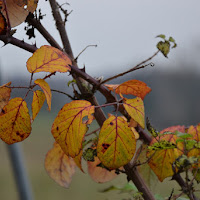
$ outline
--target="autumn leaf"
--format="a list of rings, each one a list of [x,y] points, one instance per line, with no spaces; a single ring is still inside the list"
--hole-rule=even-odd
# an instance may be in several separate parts
[[[72,65],[72,63],[69,57],[64,53],[58,49],[55,48],[50,46],[44,45],[34,52],[34,54],[28,59],[27,64],[27,68],[30,73],[45,72],[51,72],[49,73],[58,72],[65,72],[70,71],[70,65]]]
[[[34,91],[32,105],[32,120],[34,120],[37,115],[42,107],[44,103],[45,99],[45,95],[42,91],[38,90],[36,91]]]
[[[123,103],[125,109],[133,120],[136,121],[144,130],[145,124],[145,117],[144,108],[144,104],[141,98],[137,97],[134,99],[125,99],[125,98],[123,99],[124,103],[124,105]]]
[[[111,91],[117,90],[115,89],[120,85],[118,84],[103,84]]]
[[[25,21],[26,17],[28,16],[29,12],[33,13],[37,7],[38,0],[6,0],[7,7],[9,19],[12,28],[20,24]],[[4,16],[6,16],[5,13],[5,7],[3,3],[3,8],[2,8]]]
[[[74,161],[81,171],[84,172],[82,166],[82,160],[83,150],[81,150],[79,154],[73,158]]]
[[[104,123],[102,127],[100,132],[99,137],[97,148],[97,155],[100,160],[103,164],[105,166],[110,169],[115,169],[125,165],[126,164],[131,160],[135,152],[136,145],[136,141],[133,133],[130,127],[128,127],[128,123],[121,117],[110,116]]]
[[[161,136],[153,139],[150,145],[151,146],[155,143],[157,143],[160,139],[160,141],[164,141],[169,142],[169,143],[174,145],[174,147],[175,148],[170,148],[154,150],[150,149],[149,150],[147,153],[147,157],[152,157],[148,163],[151,168],[157,176],[158,178],[161,182],[167,177],[173,176],[174,172],[172,166],[172,165],[177,158],[183,154],[181,150],[179,149],[183,149],[183,147],[182,143],[178,143],[177,146],[178,148],[175,147],[176,146],[176,142],[178,138],[175,134],[165,134]]]
[[[170,132],[174,133],[172,132],[178,131],[184,133],[185,133],[185,126],[182,126],[178,125],[176,126],[172,126],[162,130],[160,133]]]
[[[193,137],[192,139],[198,142],[200,142],[200,125],[199,123],[196,127],[194,126],[190,126],[187,132],[188,133],[192,135]],[[188,157],[192,157],[192,156],[196,157],[200,156],[200,150],[199,148],[195,148],[191,150],[188,152]],[[200,159],[199,162],[198,166],[200,167]]]
[[[7,25],[6,20],[2,13],[1,12],[0,10],[0,35],[4,35],[6,32]]]
[[[99,161],[98,157],[95,157],[93,162],[88,161],[87,163],[88,165],[88,172],[91,177],[95,182],[100,183],[104,183],[112,180],[118,175],[115,172],[115,170],[112,170],[110,171],[104,168],[98,166],[96,166],[100,164],[100,159]]]
[[[141,99],[145,99],[143,98],[151,91],[151,87],[150,89],[146,84],[146,83],[143,82],[138,80],[131,80],[127,81],[121,84],[117,87],[115,91],[117,92],[115,93],[122,94],[126,94],[126,95],[130,94],[141,98]]]
[[[64,153],[59,145],[60,144],[54,143],[54,145],[52,149],[48,151],[48,152],[45,159],[45,168],[50,177],[61,186],[66,187],[64,188],[69,188],[69,186],[72,180],[72,176],[74,175],[75,171],[76,165],[73,159],[69,157]]]
[[[34,83],[41,87],[44,92],[47,102],[49,110],[51,110],[51,101],[52,95],[51,90],[49,85],[45,80],[41,79],[38,79],[34,81]]]
[[[57,143],[59,143],[64,152],[68,155],[74,158],[75,157],[79,154],[82,149],[82,143],[84,136],[87,131],[88,130],[87,125],[92,122],[93,117],[92,115],[94,112],[94,106],[92,106],[90,102],[83,100],[76,100],[71,102],[64,105],[64,106],[59,112],[53,124],[52,129],[51,131]]]
[[[0,115],[0,136],[2,140],[8,144],[11,144],[22,141],[30,135],[31,131],[31,124],[30,117],[26,102],[21,98],[15,98],[10,100],[6,106],[4,106]]]
[[[6,84],[4,84],[4,85],[0,87],[0,114],[3,108],[8,102],[10,98],[11,89],[7,87],[4,86],[10,86],[11,82],[10,82]]]

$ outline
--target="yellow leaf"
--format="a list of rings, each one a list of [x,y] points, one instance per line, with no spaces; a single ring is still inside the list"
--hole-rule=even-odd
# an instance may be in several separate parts
[[[22,141],[30,135],[31,131],[31,124],[30,117],[26,102],[21,98],[15,98],[10,100],[6,106],[4,106],[0,115],[0,136],[2,140],[8,144],[11,144]]]
[[[10,98],[11,89],[7,87],[4,86],[10,86],[11,82],[10,82],[6,84],[4,84],[4,85],[0,87],[0,114],[3,108],[8,102]]]
[[[144,130],[145,124],[145,117],[144,108],[144,104],[141,98],[138,97],[134,99],[123,99],[124,103],[124,107],[133,120],[136,121]]]
[[[28,59],[27,64],[27,68],[30,73],[45,72],[51,72],[49,73],[58,72],[66,72],[71,70],[69,69],[71,69],[69,65],[72,65],[72,63],[69,57],[64,53],[58,49],[55,48],[50,46],[45,45],[43,46],[34,52],[34,54]]]
[[[37,115],[42,107],[44,103],[45,99],[45,95],[42,91],[36,90],[38,91],[34,91],[33,97],[32,108],[32,120],[34,120]]]
[[[91,105],[90,102],[83,100],[77,100],[66,104],[64,106],[59,112],[53,124],[52,129],[51,131],[57,143],[59,143],[64,152],[68,155],[74,158],[75,157],[79,154],[82,149],[82,143],[84,136],[87,131],[87,122],[83,122],[85,117],[88,117],[88,119],[91,119],[91,116],[94,112],[94,106]]]
[[[40,86],[44,92],[47,102],[49,110],[51,110],[51,101],[52,95],[51,90],[49,85],[45,80],[41,79],[38,79],[34,81],[34,83]]]
[[[84,172],[82,166],[82,158],[83,150],[81,150],[79,154],[75,157],[74,158],[73,157],[74,161],[81,171]]]
[[[76,165],[72,158],[69,157],[65,154],[64,153],[60,147],[59,144],[55,143],[52,149],[47,153],[45,161],[45,168],[50,177],[61,186],[66,187],[64,188],[69,188],[69,186],[72,180],[72,176],[74,175],[75,171]]]
[[[100,164],[100,159],[99,161],[98,157],[95,157],[93,162],[88,161],[87,164],[88,162],[88,172],[91,177],[95,182],[100,183],[104,183],[112,180],[118,175],[115,172],[115,170],[112,170],[110,171],[104,168],[96,166],[99,164]]]
[[[180,143],[179,143],[177,144],[178,148],[167,149],[155,150],[150,150],[147,152],[147,156],[148,158],[152,157],[149,162],[149,164],[151,168],[157,176],[158,178],[161,182],[167,177],[173,176],[174,172],[173,171],[172,165],[175,160],[184,153],[180,150],[183,149],[183,145]],[[176,144],[176,140],[179,138],[175,135],[171,134],[164,134],[163,136],[159,137],[153,139],[150,145],[151,145],[160,140],[164,140],[174,144]]]
[[[126,95],[130,94],[141,98],[141,99],[145,99],[143,98],[151,91],[151,87],[150,89],[146,84],[146,83],[143,82],[138,80],[131,80],[127,81],[121,84],[116,88],[115,92],[119,94],[126,94]]]
[[[29,12],[33,13],[37,7],[38,0],[6,0],[7,7],[9,18],[11,25],[11,27],[14,27],[20,24],[25,21],[26,17],[28,16]],[[3,8],[2,8],[4,16],[6,16],[5,13],[5,7],[3,3]]]
[[[126,164],[131,160],[135,152],[136,145],[136,141],[133,133],[130,127],[128,127],[128,123],[121,117],[110,116],[104,123],[102,127],[100,132],[99,137],[97,148],[97,155],[100,160],[103,164],[105,166],[110,169],[115,169],[125,165]]]

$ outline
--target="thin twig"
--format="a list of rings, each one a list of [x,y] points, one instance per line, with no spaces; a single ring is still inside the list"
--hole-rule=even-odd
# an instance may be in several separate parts
[[[85,136],[89,136],[95,133],[101,129],[102,128],[98,128],[93,131],[89,133],[85,134]]]
[[[50,90],[54,92],[55,92],[66,95],[68,97],[72,100],[75,100],[74,97],[73,97],[70,95],[64,92],[58,90],[52,89]]]
[[[97,45],[89,45],[85,47],[77,56],[74,60],[76,63],[79,57],[87,48],[92,47],[97,47]]]
[[[117,78],[121,76],[125,76],[124,75],[139,69],[145,68],[147,66],[152,65],[152,63],[149,63],[145,65],[144,64],[154,58],[159,52],[159,50],[152,55],[152,56],[145,60],[141,62],[135,66],[130,69],[126,71],[111,77],[101,82],[101,84],[103,84],[109,81]]]

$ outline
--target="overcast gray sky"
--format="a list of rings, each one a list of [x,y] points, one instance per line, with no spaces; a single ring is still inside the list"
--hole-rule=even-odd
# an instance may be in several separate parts
[[[90,44],[97,44],[98,48],[90,48],[78,59],[80,68],[85,64],[88,72],[96,76],[100,75],[104,70],[110,73],[116,73],[122,71],[122,68],[127,69],[150,56],[156,51],[156,44],[159,40],[154,37],[160,33],[172,36],[177,40],[178,47],[169,54],[169,60],[160,55],[154,60],[154,64],[163,63],[169,66],[177,62],[177,58],[181,58],[184,62],[192,58],[194,49],[200,45],[199,39],[200,31],[200,0],[194,0],[190,1],[186,0],[122,0],[73,0],[67,0],[70,5],[65,7],[69,10],[73,10],[72,14],[68,17],[67,29],[71,43],[75,56],[86,46]],[[9,78],[16,75],[28,75],[25,63],[31,54],[10,45],[0,49],[0,60],[3,76]],[[54,27],[54,22],[50,15],[49,3],[43,0],[40,0],[39,7],[43,8],[43,13],[48,14],[42,22],[56,39],[60,39]],[[18,31],[15,36],[28,42],[34,42],[34,40],[28,41],[26,35],[24,38],[23,24],[18,27]],[[48,44],[37,33],[37,46]],[[60,4],[66,2],[65,0],[59,0]],[[1,47],[4,44],[0,42]]]

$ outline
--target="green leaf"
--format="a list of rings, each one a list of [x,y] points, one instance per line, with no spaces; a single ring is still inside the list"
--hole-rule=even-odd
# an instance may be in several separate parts
[[[160,133],[157,131],[156,130],[150,123],[149,119],[147,117],[146,122],[147,129],[149,132],[154,138],[158,136]]]
[[[174,38],[170,37],[169,36],[169,41],[173,43],[175,43],[175,42]]]
[[[187,140],[186,143],[186,149],[189,150],[193,149],[195,146],[195,144],[198,142],[195,140]]]
[[[161,53],[162,53],[166,58],[170,50],[170,42],[168,41],[162,42],[164,41],[160,41],[160,43],[159,41],[157,45],[158,51],[159,49]]]
[[[83,154],[83,158],[87,161],[92,161],[93,162],[94,161],[94,157],[97,156],[97,152],[96,149],[88,148],[88,150],[87,148]]]
[[[167,37],[163,34],[161,34],[155,37],[161,38],[164,39]]]
[[[180,138],[184,139],[193,138],[193,136],[191,134],[179,132],[180,131],[176,131],[175,134]]]
[[[168,149],[172,149],[176,148],[176,145],[173,143],[165,140],[161,140],[161,141],[153,143],[150,147],[149,145],[148,148],[150,150],[159,150]]]
[[[73,83],[76,83],[76,80],[74,79],[72,80],[67,83],[68,87]]]
[[[200,183],[200,169],[193,169],[193,171],[192,172],[195,177],[195,180],[198,182],[196,183]]]

